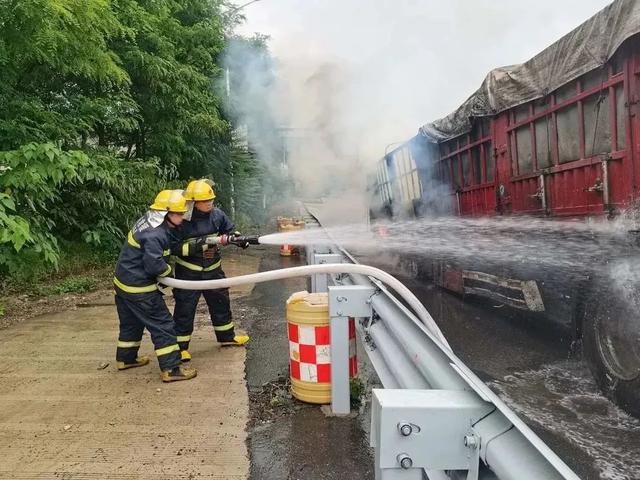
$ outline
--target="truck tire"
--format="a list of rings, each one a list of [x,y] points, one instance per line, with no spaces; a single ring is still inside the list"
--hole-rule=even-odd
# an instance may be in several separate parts
[[[616,285],[609,279],[598,282],[585,303],[582,332],[583,353],[596,382],[606,396],[631,415],[640,418],[640,291],[635,292],[635,286],[631,291],[628,285]]]

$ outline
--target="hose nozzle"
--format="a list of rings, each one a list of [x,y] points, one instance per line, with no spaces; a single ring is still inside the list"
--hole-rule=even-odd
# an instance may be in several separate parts
[[[250,245],[259,245],[259,236],[230,235],[224,234],[219,236],[215,235],[205,237],[205,243],[209,245],[219,245],[224,246],[230,244],[238,246],[242,248],[246,248]]]
[[[249,236],[241,235],[237,236],[233,235],[229,235],[227,238],[226,243],[235,245],[244,248],[248,247],[250,245],[259,245],[259,236]]]

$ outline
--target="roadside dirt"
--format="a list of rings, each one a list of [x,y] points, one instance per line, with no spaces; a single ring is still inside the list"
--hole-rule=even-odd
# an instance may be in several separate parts
[[[0,296],[0,303],[4,310],[4,315],[0,316],[0,330],[40,315],[55,313],[67,310],[72,310],[87,305],[102,305],[106,303],[112,303],[112,278],[113,272],[111,268],[105,268],[88,272],[85,276],[92,278],[96,283],[96,289],[91,292],[76,294],[69,293],[60,295],[40,296],[33,294],[13,294]]]
[[[89,292],[76,294],[72,293],[58,295],[40,296],[33,294],[12,294],[0,297],[0,303],[3,307],[5,313],[0,316],[0,330],[40,315],[56,313],[63,311],[73,311],[80,308],[109,305],[113,304],[113,292],[112,288],[113,268],[104,268],[87,272],[83,275],[96,281],[96,290]],[[239,270],[244,270],[247,264],[255,265],[259,262],[251,251],[234,251],[229,249],[225,252],[224,263],[223,267],[228,276],[235,276]],[[231,289],[231,298],[238,298],[250,294],[254,285],[243,285]],[[171,306],[173,301],[170,295],[170,289],[167,289],[167,303]],[[206,307],[201,303],[198,308],[201,313],[205,313]]]
[[[215,342],[213,329],[203,310],[199,309],[192,344],[193,366],[198,369],[198,377],[192,381],[169,384],[161,383],[152,345],[147,334],[143,339],[141,353],[151,356],[151,365],[118,373],[113,359],[117,334],[117,319],[111,291],[103,289],[88,295],[67,295],[55,302],[42,302],[39,308],[25,308],[25,315],[3,329],[2,351],[12,360],[0,371],[0,421],[0,479],[90,479],[94,478],[143,479],[197,478],[223,480],[246,479],[249,472],[246,432],[249,402],[245,380],[245,348],[220,348]],[[259,259],[251,254],[230,252],[225,258],[224,268],[230,276],[256,271]],[[252,292],[250,286],[232,293],[235,299]],[[41,315],[25,319],[37,311]]]
[[[273,422],[283,417],[293,415],[302,410],[318,408],[316,406],[300,402],[294,399],[290,392],[291,385],[290,378],[287,373],[287,376],[281,376],[274,381],[265,383],[259,388],[252,389],[249,393],[252,415],[248,425],[250,429],[266,423]]]

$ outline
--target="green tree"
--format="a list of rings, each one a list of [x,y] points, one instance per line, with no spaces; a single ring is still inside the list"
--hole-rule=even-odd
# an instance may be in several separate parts
[[[116,252],[129,223],[144,210],[159,189],[185,183],[190,178],[209,175],[226,166],[231,139],[229,123],[219,114],[219,101],[211,85],[221,72],[216,62],[225,45],[218,1],[205,0],[1,0],[0,5],[0,151],[0,275],[21,270],[20,265],[31,261],[56,266],[61,246],[82,241]]]
[[[157,157],[165,164],[176,165],[184,176],[189,176],[196,167],[206,166],[209,147],[225,136],[229,126],[218,114],[218,101],[211,87],[212,79],[221,74],[215,60],[223,47],[222,27],[215,2],[204,0],[175,1],[167,0],[113,0],[114,8],[126,34],[111,43],[131,79],[131,94],[139,109],[138,126],[126,139],[126,156],[140,158]]]

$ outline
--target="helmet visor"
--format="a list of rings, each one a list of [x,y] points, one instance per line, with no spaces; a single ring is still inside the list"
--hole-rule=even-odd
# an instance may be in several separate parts
[[[192,217],[194,206],[194,202],[192,201],[188,201],[186,202],[187,210],[183,215],[183,219],[187,221],[190,221]]]

